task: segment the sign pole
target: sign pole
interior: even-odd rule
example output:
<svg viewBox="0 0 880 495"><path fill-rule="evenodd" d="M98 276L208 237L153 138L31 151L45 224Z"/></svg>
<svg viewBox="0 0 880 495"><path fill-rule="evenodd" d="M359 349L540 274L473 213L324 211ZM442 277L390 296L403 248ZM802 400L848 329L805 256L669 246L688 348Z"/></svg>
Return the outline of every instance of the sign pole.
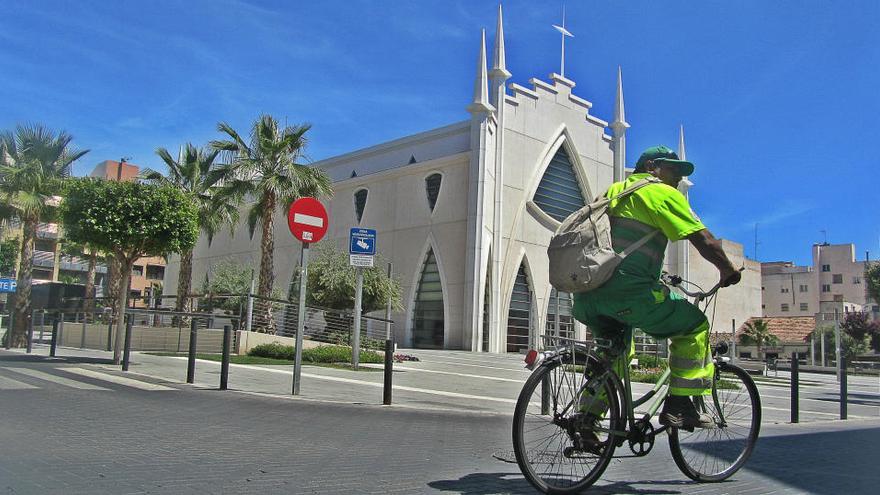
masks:
<svg viewBox="0 0 880 495"><path fill-rule="evenodd" d="M303 242L301 259L299 292L298 317L297 329L295 347L295 357L292 395L299 395L300 391L302 356L302 350L305 315L305 304L307 280L308 273L307 269L308 265L308 256L309 242Z"/></svg>
<svg viewBox="0 0 880 495"><path fill-rule="evenodd" d="M387 320L385 324L386 326L386 340L391 340L391 320L392 304L392 300L389 296L386 307L385 319ZM387 272L388 279L391 280L392 276L392 263L388 263Z"/></svg>
<svg viewBox="0 0 880 495"><path fill-rule="evenodd" d="M359 364L360 337L362 302L363 280L363 272L361 267L356 267L356 292L355 297L354 320L352 343L352 365L354 370L358 370Z"/></svg>

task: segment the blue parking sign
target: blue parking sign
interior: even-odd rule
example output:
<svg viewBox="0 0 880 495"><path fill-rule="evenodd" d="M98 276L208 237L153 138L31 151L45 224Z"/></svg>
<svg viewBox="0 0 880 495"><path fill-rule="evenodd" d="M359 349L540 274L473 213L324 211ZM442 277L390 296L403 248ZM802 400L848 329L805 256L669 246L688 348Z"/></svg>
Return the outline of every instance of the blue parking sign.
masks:
<svg viewBox="0 0 880 495"><path fill-rule="evenodd" d="M373 256L376 252L376 230L372 229L356 228L351 228L350 233L350 255L366 255Z"/></svg>
<svg viewBox="0 0 880 495"><path fill-rule="evenodd" d="M16 279L0 278L0 293L12 293L16 292L17 287L17 283Z"/></svg>

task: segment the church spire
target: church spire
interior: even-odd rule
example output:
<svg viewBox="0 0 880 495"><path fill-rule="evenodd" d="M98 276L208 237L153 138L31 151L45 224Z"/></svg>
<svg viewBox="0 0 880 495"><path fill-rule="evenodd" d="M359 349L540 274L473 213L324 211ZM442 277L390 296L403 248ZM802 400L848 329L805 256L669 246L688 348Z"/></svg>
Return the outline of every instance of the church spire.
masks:
<svg viewBox="0 0 880 495"><path fill-rule="evenodd" d="M624 180L626 159L625 154L625 137L626 129L631 126L625 121L624 99L622 85L622 71L619 65L618 69L617 88L614 112L614 119L611 125L613 132L613 182Z"/></svg>
<svg viewBox="0 0 880 495"><path fill-rule="evenodd" d="M678 150L678 155L681 160L686 160L685 139L684 134L683 125L680 124L680 132Z"/></svg>
<svg viewBox="0 0 880 495"><path fill-rule="evenodd" d="M492 111L493 109L488 100L488 83L486 63L487 63L486 56L485 29L482 30L480 51L478 59L477 75L474 90L474 98L471 104L466 109L473 114L484 112Z"/></svg>
<svg viewBox="0 0 880 495"><path fill-rule="evenodd" d="M494 61L491 76L493 80L499 79L506 80L511 76L510 72L506 70L505 51L503 26L502 7L499 3L498 11L494 51Z"/></svg>

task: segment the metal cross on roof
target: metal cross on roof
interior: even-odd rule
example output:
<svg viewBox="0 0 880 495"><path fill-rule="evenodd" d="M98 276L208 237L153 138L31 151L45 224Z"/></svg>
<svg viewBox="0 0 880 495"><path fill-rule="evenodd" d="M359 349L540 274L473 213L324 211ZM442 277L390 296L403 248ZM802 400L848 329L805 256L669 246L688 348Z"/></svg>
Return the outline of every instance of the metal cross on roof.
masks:
<svg viewBox="0 0 880 495"><path fill-rule="evenodd" d="M561 33L561 64L560 75L564 77L565 73L564 69L565 65L565 37L574 37L574 35L568 31L565 27L565 7L563 6L562 26L553 24L553 26L557 31Z"/></svg>

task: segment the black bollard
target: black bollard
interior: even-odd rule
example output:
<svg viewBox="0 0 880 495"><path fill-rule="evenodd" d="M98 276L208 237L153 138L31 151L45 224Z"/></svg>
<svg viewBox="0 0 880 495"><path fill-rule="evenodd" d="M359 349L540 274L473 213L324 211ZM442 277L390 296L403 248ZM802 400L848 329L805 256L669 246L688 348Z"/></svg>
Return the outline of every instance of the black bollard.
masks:
<svg viewBox="0 0 880 495"><path fill-rule="evenodd" d="M193 384L194 382L195 367L196 361L197 337L197 322L195 318L191 319L190 330L187 371L186 383Z"/></svg>
<svg viewBox="0 0 880 495"><path fill-rule="evenodd" d="M133 329L133 315L126 315L126 329L124 339L124 345L122 367L122 371L128 371L129 369L131 348L131 344Z"/></svg>
<svg viewBox="0 0 880 495"><path fill-rule="evenodd" d="M792 353L791 370L791 423L799 423L799 365L797 352Z"/></svg>
<svg viewBox="0 0 880 495"><path fill-rule="evenodd" d="M26 353L32 353L34 331L33 326L33 314L28 314L27 340L26 349Z"/></svg>
<svg viewBox="0 0 880 495"><path fill-rule="evenodd" d="M385 343L384 375L383 394L383 405L391 405L392 401L392 386L393 364L393 359L394 345L392 339L387 339Z"/></svg>
<svg viewBox="0 0 880 495"><path fill-rule="evenodd" d="M847 385L847 369L846 367L847 363L845 358L841 358L840 393L840 420L846 420L848 413L847 409L848 403L847 394L848 396Z"/></svg>
<svg viewBox="0 0 880 495"><path fill-rule="evenodd" d="M57 342L59 323L59 319L57 315L53 319L50 346L50 357L56 357Z"/></svg>
<svg viewBox="0 0 880 495"><path fill-rule="evenodd" d="M231 325L224 325L222 358L220 382L220 390L227 390L230 359L232 329Z"/></svg>
<svg viewBox="0 0 880 495"><path fill-rule="evenodd" d="M113 317L112 312L109 315L109 320L107 332L107 344L106 351L111 351L113 350L112 346L113 328L114 327L113 322Z"/></svg>

